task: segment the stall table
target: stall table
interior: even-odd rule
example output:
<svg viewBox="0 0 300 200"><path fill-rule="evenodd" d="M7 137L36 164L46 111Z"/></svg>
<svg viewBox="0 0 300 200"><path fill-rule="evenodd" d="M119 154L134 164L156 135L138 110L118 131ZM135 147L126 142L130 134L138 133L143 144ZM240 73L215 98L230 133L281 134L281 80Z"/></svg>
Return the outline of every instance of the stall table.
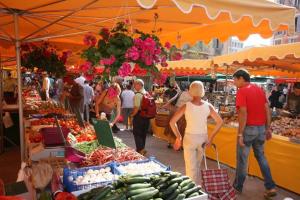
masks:
<svg viewBox="0 0 300 200"><path fill-rule="evenodd" d="M300 178L300 144L296 144L289 141L285 137L274 135L273 134L273 138L269 141L266 142L265 150L265 154L269 163L274 181L277 185L299 194L300 194L300 186L299 182ZM220 131L216 137L214 141L218 148L220 162L221 162L235 169L236 163L236 142L237 128L233 127L224 126ZM262 178L262 176L257 162L254 155L252 150L249 157L248 174ZM154 120L151 124L154 135L159 138L165 139L164 133L164 128L156 126ZM210 149L206 152L208 157L215 160L215 155L212 149ZM208 131L211 132L215 125L208 125Z"/></svg>

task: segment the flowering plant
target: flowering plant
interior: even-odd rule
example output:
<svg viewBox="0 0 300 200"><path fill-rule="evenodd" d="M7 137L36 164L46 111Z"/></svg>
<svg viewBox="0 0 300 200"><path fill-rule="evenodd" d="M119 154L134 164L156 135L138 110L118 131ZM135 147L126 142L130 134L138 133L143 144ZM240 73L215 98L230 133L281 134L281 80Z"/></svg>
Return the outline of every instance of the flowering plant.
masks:
<svg viewBox="0 0 300 200"><path fill-rule="evenodd" d="M66 66L65 65L69 56L71 53L71 51L63 51L60 56L54 48L47 43L45 42L40 45L38 45L31 43L21 45L21 65L24 67L34 69L36 66L39 70L44 71L46 71L54 74L61 75L65 74L66 70Z"/></svg>
<svg viewBox="0 0 300 200"><path fill-rule="evenodd" d="M147 70L149 72L153 72L158 73L157 64L161 64L163 66L167 66L166 62L169 57L167 48L171 46L170 44L166 44L166 48L161 45L159 38L155 35L151 34L146 34L137 30L130 34L126 24L128 23L120 22L111 30L104 28L101 29L99 35L102 37L97 41L97 47L95 43L96 38L90 34L87 34L84 39L84 43L89 47L82 52L82 57L89 61L93 66L101 64L105 66L104 75L108 75L114 76L119 75L123 77L128 75L132 72L132 67L131 63L136 63L142 68Z"/></svg>

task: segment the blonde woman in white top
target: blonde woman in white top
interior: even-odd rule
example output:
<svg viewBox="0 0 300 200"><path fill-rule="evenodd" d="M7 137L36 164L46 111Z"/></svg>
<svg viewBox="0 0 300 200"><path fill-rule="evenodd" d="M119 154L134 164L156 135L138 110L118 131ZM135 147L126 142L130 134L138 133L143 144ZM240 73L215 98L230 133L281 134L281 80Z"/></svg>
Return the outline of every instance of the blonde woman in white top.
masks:
<svg viewBox="0 0 300 200"><path fill-rule="evenodd" d="M190 177L194 181L199 184L200 182L200 168L203 155L203 151L202 144L205 143L208 148L212 143L214 138L222 126L223 121L212 105L201 99L205 94L203 83L200 81L195 81L190 85L189 92L193 99L191 102L188 102L179 109L174 115L170 121L170 125L177 138L173 148L176 150L180 148L182 143L182 134L184 134L179 132L176 122L184 115L185 115L187 125L185 130L185 134L183 142L184 156L186 172L186 175ZM210 115L215 121L216 125L213 131L208 139L207 120Z"/></svg>

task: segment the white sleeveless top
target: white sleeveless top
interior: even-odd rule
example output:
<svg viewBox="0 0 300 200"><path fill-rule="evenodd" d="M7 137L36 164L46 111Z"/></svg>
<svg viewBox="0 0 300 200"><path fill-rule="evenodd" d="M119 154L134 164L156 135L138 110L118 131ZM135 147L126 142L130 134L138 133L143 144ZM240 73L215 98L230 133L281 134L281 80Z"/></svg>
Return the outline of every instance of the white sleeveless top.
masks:
<svg viewBox="0 0 300 200"><path fill-rule="evenodd" d="M187 102L186 104L185 117L187 125L185 130L185 134L207 134L207 119L210 114L210 112L209 103L205 101L204 100L202 105L196 105L191 102Z"/></svg>

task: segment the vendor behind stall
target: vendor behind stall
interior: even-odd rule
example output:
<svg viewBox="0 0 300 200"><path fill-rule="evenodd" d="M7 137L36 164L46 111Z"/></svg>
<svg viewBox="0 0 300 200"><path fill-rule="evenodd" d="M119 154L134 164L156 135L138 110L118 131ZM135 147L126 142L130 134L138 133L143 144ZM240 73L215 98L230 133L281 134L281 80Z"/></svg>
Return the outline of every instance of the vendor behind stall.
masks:
<svg viewBox="0 0 300 200"><path fill-rule="evenodd" d="M291 112L296 114L300 114L300 82L296 82L294 85L293 91L290 95L289 93L287 103L286 109Z"/></svg>

